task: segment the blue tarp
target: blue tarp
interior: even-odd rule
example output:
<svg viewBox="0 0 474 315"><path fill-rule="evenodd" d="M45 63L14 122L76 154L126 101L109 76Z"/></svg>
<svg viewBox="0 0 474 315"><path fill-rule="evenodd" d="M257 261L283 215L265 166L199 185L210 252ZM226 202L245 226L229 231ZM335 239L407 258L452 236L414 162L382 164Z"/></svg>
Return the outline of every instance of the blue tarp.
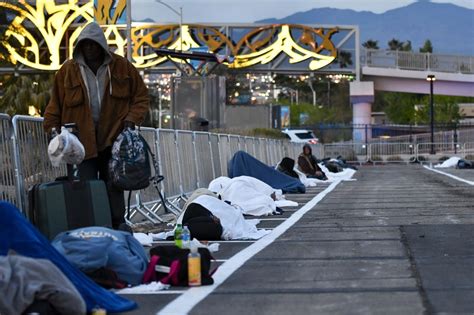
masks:
<svg viewBox="0 0 474 315"><path fill-rule="evenodd" d="M305 186L297 179L284 174L265 164L255 158L247 153L239 150L228 163L228 176L231 178L241 176L250 176L258 179L266 183L275 189L281 189L285 193L305 193Z"/></svg>
<svg viewBox="0 0 474 315"><path fill-rule="evenodd" d="M0 201L0 255L7 255L9 250L13 250L19 254L27 257L47 259L54 263L73 284L79 292L86 303L88 312L92 311L93 308L100 307L107 310L107 312L123 312L131 310L137 307L136 303L121 297L99 286L80 271L71 265L49 242L36 228L25 219L18 209L9 203Z"/></svg>

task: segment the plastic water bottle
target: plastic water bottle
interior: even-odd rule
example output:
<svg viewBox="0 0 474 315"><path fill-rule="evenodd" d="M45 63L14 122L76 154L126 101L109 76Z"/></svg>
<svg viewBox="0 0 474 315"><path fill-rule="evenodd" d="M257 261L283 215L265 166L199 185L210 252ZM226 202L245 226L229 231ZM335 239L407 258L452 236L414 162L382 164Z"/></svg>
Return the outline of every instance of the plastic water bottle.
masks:
<svg viewBox="0 0 474 315"><path fill-rule="evenodd" d="M193 245L191 245L191 249L189 254L188 255L188 285L191 286L200 286L201 284L201 257L197 249L197 246Z"/></svg>
<svg viewBox="0 0 474 315"><path fill-rule="evenodd" d="M176 229L175 227L174 235L175 243L177 247L182 248L183 234L183 229L181 224L177 224Z"/></svg>
<svg viewBox="0 0 474 315"><path fill-rule="evenodd" d="M190 237L191 239L190 231L186 225L183 227L182 234L182 248L190 248Z"/></svg>

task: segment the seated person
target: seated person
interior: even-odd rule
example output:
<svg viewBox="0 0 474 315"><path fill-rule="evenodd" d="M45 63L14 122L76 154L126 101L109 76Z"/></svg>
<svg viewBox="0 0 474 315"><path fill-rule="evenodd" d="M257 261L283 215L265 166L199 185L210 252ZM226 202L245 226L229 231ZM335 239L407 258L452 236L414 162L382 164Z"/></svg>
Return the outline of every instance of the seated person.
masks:
<svg viewBox="0 0 474 315"><path fill-rule="evenodd" d="M298 166L301 171L309 178L313 178L321 180L326 180L328 179L325 174L321 169L318 164L316 157L312 154L312 150L309 144L305 144L303 147L303 151L298 158Z"/></svg>
<svg viewBox="0 0 474 315"><path fill-rule="evenodd" d="M291 177L298 178L299 178L298 174L294 171L295 160L292 159L288 157L284 157L277 167L277 170Z"/></svg>

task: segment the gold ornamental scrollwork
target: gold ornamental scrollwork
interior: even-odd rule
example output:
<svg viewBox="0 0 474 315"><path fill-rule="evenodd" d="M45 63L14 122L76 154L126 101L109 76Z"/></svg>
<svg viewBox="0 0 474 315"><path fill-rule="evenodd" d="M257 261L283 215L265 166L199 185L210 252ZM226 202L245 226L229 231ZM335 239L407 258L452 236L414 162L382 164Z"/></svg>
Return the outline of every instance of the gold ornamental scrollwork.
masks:
<svg viewBox="0 0 474 315"><path fill-rule="evenodd" d="M154 49L165 48L177 50L203 49L219 55L231 57L232 62L226 64L229 68L240 69L281 62L283 58L287 58L289 64L306 63L309 71L324 68L336 59L337 51L331 39L332 35L338 32L338 28L314 28L309 26L281 24L239 28L239 36L234 39L228 27L211 26L195 24L183 25L167 25L145 24L132 27L132 49L134 65L139 68L155 67L169 61L166 57L158 56L154 53ZM95 0L96 7L94 9L94 0L87 2L72 0L58 4L53 0L37 0L35 7L27 1L21 0L14 4L0 0L0 9L9 11L10 16L14 16L5 34L5 39L2 44L6 47L10 55L9 59L15 64L20 63L32 68L44 70L57 70L67 58L71 58L74 45L79 35L86 23L95 20L101 24L109 45L116 53L124 55L127 43L124 24L115 24L123 18L126 6L126 0ZM184 62L181 60L172 60L176 62Z"/></svg>
<svg viewBox="0 0 474 315"><path fill-rule="evenodd" d="M69 27L79 18L85 21L93 21L93 2L89 2L82 5L72 0L64 4L57 4L53 1L47 0L36 0L36 6L30 5L27 1L21 0L16 4L4 2L0 2L0 9L7 10L16 14L10 25L5 32L6 38L3 44L10 54L10 59L14 64L19 63L23 64L32 68L44 70L58 70L65 58L61 58L60 50L62 42ZM72 32L71 37L76 36L82 31L83 26L79 26ZM22 49L25 53L21 55L16 48L18 44L22 46ZM44 40L45 46L41 44ZM29 24L34 25L33 29Z"/></svg>

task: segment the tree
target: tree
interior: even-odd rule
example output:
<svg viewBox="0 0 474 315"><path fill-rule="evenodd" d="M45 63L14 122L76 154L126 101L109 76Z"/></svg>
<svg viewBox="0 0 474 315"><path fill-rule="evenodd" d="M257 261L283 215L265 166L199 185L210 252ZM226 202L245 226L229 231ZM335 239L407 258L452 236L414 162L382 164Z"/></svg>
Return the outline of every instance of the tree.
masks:
<svg viewBox="0 0 474 315"><path fill-rule="evenodd" d="M436 95L434 99L434 120L435 124L448 124L458 122L461 117L458 104L459 102L459 98L450 96ZM422 100L423 107L420 114L420 119L422 123L428 124L430 121L430 96L425 96Z"/></svg>
<svg viewBox="0 0 474 315"><path fill-rule="evenodd" d="M378 44L378 42L379 41L370 39L368 40L362 44L363 47L367 49L379 49Z"/></svg>
<svg viewBox="0 0 474 315"><path fill-rule="evenodd" d="M415 109L415 105L420 104L419 96L415 94L401 93L392 92L388 92L383 94L384 109L388 119L392 122L396 124L414 124L418 122L417 112Z"/></svg>
<svg viewBox="0 0 474 315"><path fill-rule="evenodd" d="M3 83L3 97L0 98L0 112L7 113L11 115L20 114L29 114L29 106L34 106L42 115L50 97L50 92L52 87L54 76L53 74L44 74L42 75L21 75L17 76L13 75L9 75Z"/></svg>
<svg viewBox="0 0 474 315"><path fill-rule="evenodd" d="M431 41L428 39L427 39L424 44L419 50L421 53L433 53L433 47Z"/></svg>
<svg viewBox="0 0 474 315"><path fill-rule="evenodd" d="M351 65L353 64L352 59L352 54L349 52L343 51L338 52L337 61L338 62L341 68L346 68Z"/></svg>
<svg viewBox="0 0 474 315"><path fill-rule="evenodd" d="M403 44L404 43L400 41L394 38L388 42L388 44L389 50L393 50L394 51L398 50L402 50Z"/></svg>
<svg viewBox="0 0 474 315"><path fill-rule="evenodd" d="M402 43L402 45L401 50L404 51L412 51L412 47L411 42L412 41L408 40L407 41Z"/></svg>

